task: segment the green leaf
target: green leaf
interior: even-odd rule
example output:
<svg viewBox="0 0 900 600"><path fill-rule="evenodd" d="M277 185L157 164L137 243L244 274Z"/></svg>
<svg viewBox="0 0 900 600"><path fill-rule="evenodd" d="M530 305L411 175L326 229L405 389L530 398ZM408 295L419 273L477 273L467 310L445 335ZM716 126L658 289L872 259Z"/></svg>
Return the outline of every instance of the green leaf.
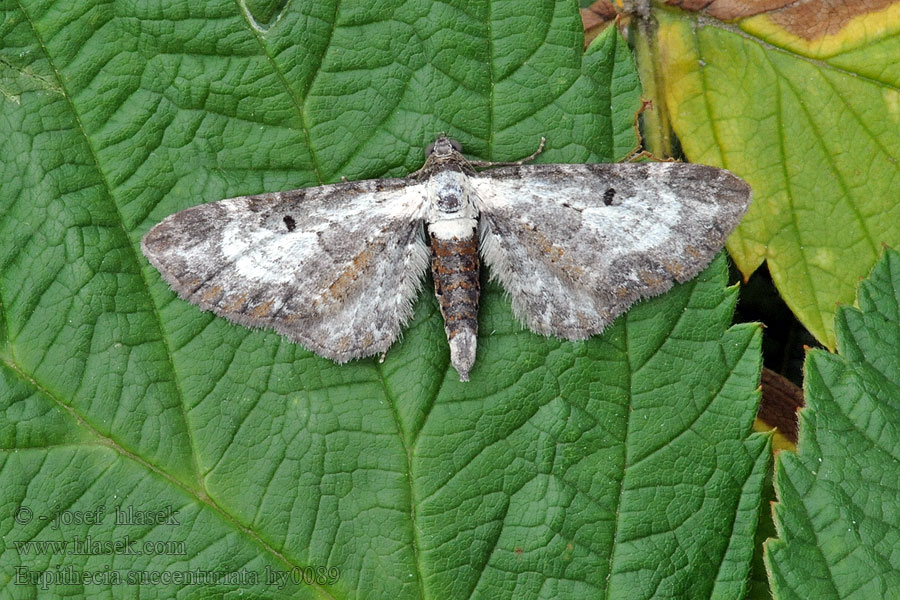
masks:
<svg viewBox="0 0 900 600"><path fill-rule="evenodd" d="M708 10L717 18L740 19L730 25L705 15L668 9L655 11L659 24L654 71L662 81L659 105L664 108L689 160L729 168L753 186L754 204L727 247L746 278L765 260L781 295L799 320L827 347L834 348L833 323L836 303L852 303L858 280L873 267L883 244L900 245L900 205L896 201L896 183L900 177L900 72L897 67L900 2L851 2L839 7L823 2L806 2L764 7L738 3L712 3Z"/></svg>
<svg viewBox="0 0 900 600"><path fill-rule="evenodd" d="M900 493L900 457L897 442L900 432L900 254L888 249L868 278L859 285L858 308L843 307L838 310L836 328L839 355L811 350L806 363L806 407L800 414L799 453L781 452L776 469L776 488L779 499L774 512L780 539L766 542L766 559L774 592L778 598L900 598Z"/></svg>
<svg viewBox="0 0 900 600"><path fill-rule="evenodd" d="M188 206L231 196L410 171L421 165L423 148L439 131L454 135L477 158L512 159L532 152L543 134L550 144L540 160L562 162L609 160L630 152L639 90L630 54L612 29L583 53L579 15L570 3L351 3L229 2L128 4L0 1L0 130L3 185L0 201L0 507L0 584L9 596L193 596L422 598L427 597L626 597L739 595L746 585L767 454L767 438L749 434L756 407L760 333L753 325L728 328L737 291L725 288L725 260L721 256L701 277L635 309L596 339L572 344L522 332L497 286L485 286L479 357L469 385L456 381L433 295L422 293L413 322L386 358L336 366L270 332L245 330L177 299L139 253L139 237L163 217Z"/></svg>

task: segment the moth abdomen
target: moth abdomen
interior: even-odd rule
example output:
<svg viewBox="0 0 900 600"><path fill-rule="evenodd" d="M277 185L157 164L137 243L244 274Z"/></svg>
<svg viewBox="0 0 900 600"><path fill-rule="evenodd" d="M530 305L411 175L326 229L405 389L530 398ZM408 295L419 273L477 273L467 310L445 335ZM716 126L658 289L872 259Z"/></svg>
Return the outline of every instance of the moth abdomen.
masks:
<svg viewBox="0 0 900 600"><path fill-rule="evenodd" d="M469 236L462 238L455 237L444 239L431 233L432 270L436 294L445 325L445 329L451 352L451 362L460 375L461 381L467 381L469 372L475 360L477 333L477 318L480 292L477 238L474 227Z"/></svg>

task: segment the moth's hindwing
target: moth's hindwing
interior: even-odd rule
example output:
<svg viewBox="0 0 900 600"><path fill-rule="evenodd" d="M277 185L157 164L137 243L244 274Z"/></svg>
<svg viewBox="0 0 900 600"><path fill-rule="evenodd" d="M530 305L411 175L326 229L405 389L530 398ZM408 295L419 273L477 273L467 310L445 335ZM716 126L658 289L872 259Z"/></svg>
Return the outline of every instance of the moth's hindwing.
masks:
<svg viewBox="0 0 900 600"><path fill-rule="evenodd" d="M683 282L697 275L720 249L750 204L750 186L727 171L702 165L675 163L644 164L532 165L491 169L470 178L479 208L483 259L510 295L515 315L535 332L571 339L582 339L598 333L637 300L668 291L674 281Z"/></svg>
<svg viewBox="0 0 900 600"><path fill-rule="evenodd" d="M273 329L325 357L341 362L386 351L409 318L430 256L423 237L422 213L425 195L424 186L404 178L353 182L285 192L233 198L191 208L168 217L152 229L141 241L144 254L183 299L243 325Z"/></svg>

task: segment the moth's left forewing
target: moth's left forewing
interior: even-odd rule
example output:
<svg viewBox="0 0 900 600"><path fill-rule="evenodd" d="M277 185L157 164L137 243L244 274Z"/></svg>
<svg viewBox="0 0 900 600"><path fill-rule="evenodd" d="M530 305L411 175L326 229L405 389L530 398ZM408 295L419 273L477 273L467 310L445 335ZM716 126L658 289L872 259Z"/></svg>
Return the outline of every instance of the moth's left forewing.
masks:
<svg viewBox="0 0 900 600"><path fill-rule="evenodd" d="M428 252L424 242L422 225L425 191L423 184L399 178L345 183L291 191L233 198L197 206L170 216L149 231L141 242L144 254L181 298L245 326L271 328L323 356L341 362L386 351L411 315L412 306L426 268Z"/></svg>
<svg viewBox="0 0 900 600"><path fill-rule="evenodd" d="M534 332L579 340L598 333L638 299L656 295L669 289L674 281L686 281L701 271L724 244L750 203L750 189L745 183L727 171L704 166L679 163L652 163L648 164L530 165L489 170L470 178L480 215L482 254L492 273L509 292L516 315Z"/></svg>

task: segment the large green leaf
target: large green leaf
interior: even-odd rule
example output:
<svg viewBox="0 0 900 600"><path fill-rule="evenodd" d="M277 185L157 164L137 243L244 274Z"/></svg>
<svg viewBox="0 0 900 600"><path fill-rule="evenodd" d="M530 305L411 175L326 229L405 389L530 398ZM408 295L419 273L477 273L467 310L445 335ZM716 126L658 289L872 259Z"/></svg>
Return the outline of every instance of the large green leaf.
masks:
<svg viewBox="0 0 900 600"><path fill-rule="evenodd" d="M0 139L4 140L0 205L0 495L0 585L7 596L276 597L571 597L738 596L745 586L767 459L766 438L749 435L755 410L760 334L755 326L728 327L737 290L725 288L724 257L697 279L633 310L600 337L576 344L531 335L515 322L500 289L488 285L483 304L479 358L470 384L457 382L433 297L422 294L413 323L385 359L336 366L269 332L242 329L177 299L139 253L139 237L161 218L185 207L230 196L411 171L422 163L422 148L439 132L451 133L476 157L506 159L527 155L544 134L550 141L541 161L607 161L631 150L638 88L629 53L611 30L583 55L579 16L567 2L394 3L316 2L105 3L0 1ZM292 571L312 583L272 581L273 574Z"/></svg>
<svg viewBox="0 0 900 600"><path fill-rule="evenodd" d="M859 309L844 307L838 311L836 326L839 356L822 351L810 351L806 367L806 408L800 414L799 454L781 453L776 472L776 488L780 501L775 508L775 519L781 539L768 541L766 558L774 591L777 598L863 599L900 597L900 452L900 254L889 249L859 289Z"/></svg>

